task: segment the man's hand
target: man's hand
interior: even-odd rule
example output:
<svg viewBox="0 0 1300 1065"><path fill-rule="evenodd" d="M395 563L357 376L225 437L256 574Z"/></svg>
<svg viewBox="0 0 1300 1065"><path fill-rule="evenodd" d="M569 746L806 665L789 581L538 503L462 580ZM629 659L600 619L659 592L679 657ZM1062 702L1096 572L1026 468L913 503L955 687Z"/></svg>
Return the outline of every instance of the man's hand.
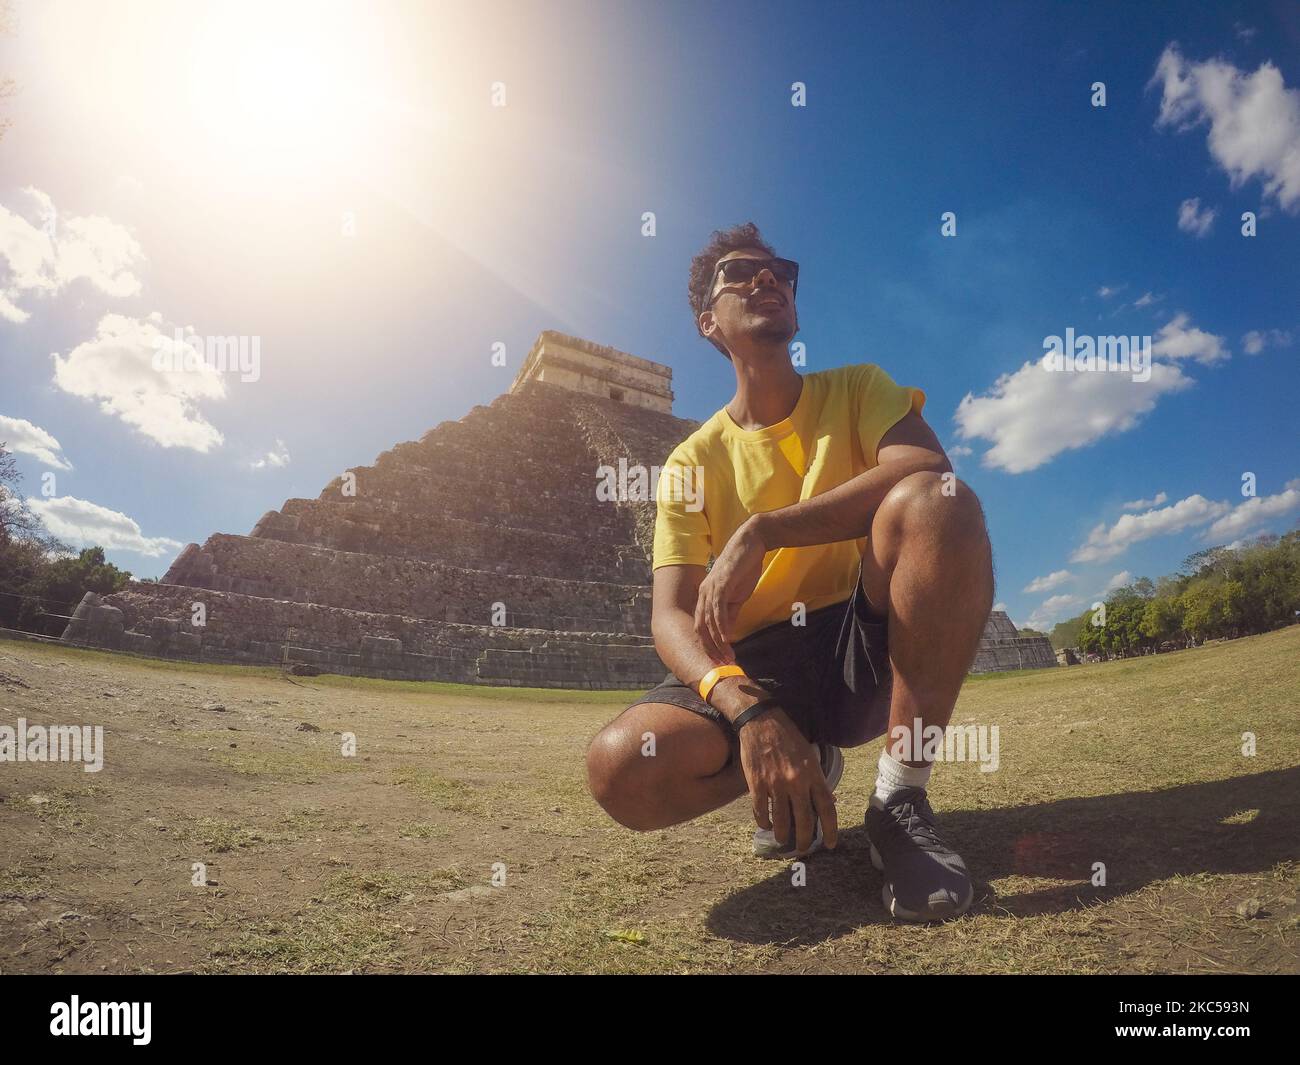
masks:
<svg viewBox="0 0 1300 1065"><path fill-rule="evenodd" d="M814 837L816 818L821 820L824 845L832 850L837 844L837 827L835 799L822 773L815 747L806 741L784 712L777 708L742 726L740 733L741 762L753 803L754 818L760 828L771 829L782 846L790 846L792 826L795 852L802 854L808 850Z"/></svg>
<svg viewBox="0 0 1300 1065"><path fill-rule="evenodd" d="M695 629L707 653L717 662L728 665L736 660L729 642L740 608L753 592L761 575L766 548L754 520L750 519L739 527L729 540L700 585L695 610Z"/></svg>

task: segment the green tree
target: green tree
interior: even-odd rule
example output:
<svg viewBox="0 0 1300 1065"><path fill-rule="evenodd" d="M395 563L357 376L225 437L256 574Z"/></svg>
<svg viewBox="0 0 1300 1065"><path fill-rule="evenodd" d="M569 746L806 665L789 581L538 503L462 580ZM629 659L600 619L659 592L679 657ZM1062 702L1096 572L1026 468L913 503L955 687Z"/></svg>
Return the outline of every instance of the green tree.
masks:
<svg viewBox="0 0 1300 1065"><path fill-rule="evenodd" d="M106 561L102 547L87 548L74 556L68 546L48 535L18 488L21 477L13 456L0 442L0 626L53 633L61 632L65 622L56 618L43 620L43 615L69 615L87 590L107 594L124 588L131 575Z"/></svg>
<svg viewBox="0 0 1300 1065"><path fill-rule="evenodd" d="M1145 605L1141 622L1141 630L1143 635L1156 642L1174 641L1183 633L1183 609L1178 595L1157 595L1148 601Z"/></svg>
<svg viewBox="0 0 1300 1065"><path fill-rule="evenodd" d="M1089 608L1074 618L1063 621L1055 625L1050 636L1050 640L1054 649L1059 650L1068 647L1076 647L1081 649L1080 638L1081 632L1087 625L1092 612Z"/></svg>
<svg viewBox="0 0 1300 1065"><path fill-rule="evenodd" d="M103 548L97 546L84 549L75 555L49 559L32 586L44 603L44 610L48 613L70 615L87 591L106 595L121 590L129 582L131 574L106 561Z"/></svg>
<svg viewBox="0 0 1300 1065"><path fill-rule="evenodd" d="M1238 582L1228 581L1211 576L1192 580L1181 597L1184 615L1184 628L1199 640L1227 635L1236 625L1240 613L1242 588Z"/></svg>
<svg viewBox="0 0 1300 1065"><path fill-rule="evenodd" d="M1206 577L1214 575L1226 576L1228 568L1234 558L1234 553L1225 546L1217 546L1201 550L1187 557L1180 568L1180 573L1188 577Z"/></svg>

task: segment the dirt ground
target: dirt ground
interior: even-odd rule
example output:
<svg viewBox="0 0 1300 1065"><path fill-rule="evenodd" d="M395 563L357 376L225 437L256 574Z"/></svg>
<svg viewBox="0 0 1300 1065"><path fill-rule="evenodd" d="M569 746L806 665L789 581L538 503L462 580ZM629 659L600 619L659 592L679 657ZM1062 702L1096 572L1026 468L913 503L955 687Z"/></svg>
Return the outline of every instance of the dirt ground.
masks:
<svg viewBox="0 0 1300 1065"><path fill-rule="evenodd" d="M999 725L1000 770L987 774L968 762L937 766L930 794L948 838L962 851L978 883L975 907L964 918L933 928L895 925L883 910L861 823L880 743L850 751L839 797L841 848L809 859L806 886L794 885L791 867L750 856L751 821L744 800L689 825L656 834L632 834L609 821L587 795L582 757L588 739L629 700L627 694L488 689L284 675L274 670L185 666L21 642L0 641L0 724L103 724L105 767L89 774L78 763L0 763L0 970L7 973L186 972L1210 972L1300 972L1300 626L1282 632L1153 658L971 679L953 721ZM1106 885L1093 886L1095 863L1105 864ZM1255 735L1256 754L1241 753L1246 732ZM347 733L356 736L356 755L342 753Z"/></svg>

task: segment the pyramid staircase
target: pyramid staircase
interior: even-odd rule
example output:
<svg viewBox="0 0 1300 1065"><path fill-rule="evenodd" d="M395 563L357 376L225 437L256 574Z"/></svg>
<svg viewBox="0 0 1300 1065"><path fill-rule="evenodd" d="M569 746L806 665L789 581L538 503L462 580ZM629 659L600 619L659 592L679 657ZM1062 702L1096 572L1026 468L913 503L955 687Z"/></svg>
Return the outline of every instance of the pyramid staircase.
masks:
<svg viewBox="0 0 1300 1065"><path fill-rule="evenodd" d="M235 663L296 663L335 673L508 685L583 688L639 688L656 684L667 672L654 651L650 630L653 501L601 502L596 491L599 466L658 466L697 423L533 377L517 382L512 391L385 453L329 483L316 499L292 499L262 517L248 536L219 533L184 549L158 584L136 584L114 596L86 596L63 638L68 642L107 646L143 654ZM192 624L201 602L203 625Z"/></svg>

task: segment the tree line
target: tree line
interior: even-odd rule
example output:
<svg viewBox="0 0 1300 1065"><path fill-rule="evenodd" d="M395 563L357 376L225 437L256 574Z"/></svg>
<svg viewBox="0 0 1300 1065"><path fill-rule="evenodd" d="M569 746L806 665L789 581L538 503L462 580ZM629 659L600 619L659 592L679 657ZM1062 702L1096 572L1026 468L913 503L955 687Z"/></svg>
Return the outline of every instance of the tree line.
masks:
<svg viewBox="0 0 1300 1065"><path fill-rule="evenodd" d="M0 441L0 627L60 636L67 621L59 615L70 615L87 590L107 594L123 589L132 575L106 562L103 547L90 547L77 552L47 532L19 489L21 478L13 456Z"/></svg>
<svg viewBox="0 0 1300 1065"><path fill-rule="evenodd" d="M1145 576L1109 594L1104 602L1056 625L1049 636L1056 650L1068 647L1105 658L1126 657L1193 646L1208 639L1233 638L1265 632L1295 622L1300 608L1300 528L1281 536L1265 535L1241 547L1213 546L1186 558L1178 572L1152 581Z"/></svg>

